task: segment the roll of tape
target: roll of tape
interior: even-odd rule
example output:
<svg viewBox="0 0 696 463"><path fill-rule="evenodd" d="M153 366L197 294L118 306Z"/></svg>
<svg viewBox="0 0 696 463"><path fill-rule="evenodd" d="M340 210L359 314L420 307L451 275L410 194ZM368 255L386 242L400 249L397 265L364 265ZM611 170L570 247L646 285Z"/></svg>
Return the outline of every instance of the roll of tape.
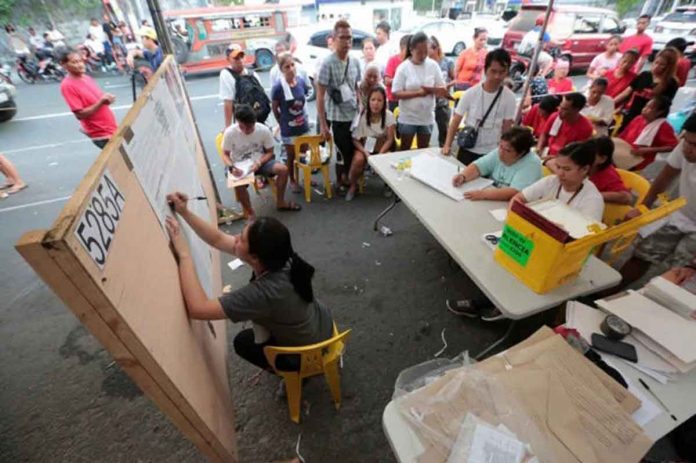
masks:
<svg viewBox="0 0 696 463"><path fill-rule="evenodd" d="M612 340L621 340L630 333L632 329L629 324L617 316L613 315L607 315L600 326L602 333L608 338Z"/></svg>

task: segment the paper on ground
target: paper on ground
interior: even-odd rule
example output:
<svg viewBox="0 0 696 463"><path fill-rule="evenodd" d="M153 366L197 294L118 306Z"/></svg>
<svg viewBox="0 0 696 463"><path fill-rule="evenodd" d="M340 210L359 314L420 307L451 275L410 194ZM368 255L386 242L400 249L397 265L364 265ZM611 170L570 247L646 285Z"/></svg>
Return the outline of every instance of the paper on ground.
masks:
<svg viewBox="0 0 696 463"><path fill-rule="evenodd" d="M228 264L229 268L233 271L246 264L238 258L228 262Z"/></svg>
<svg viewBox="0 0 696 463"><path fill-rule="evenodd" d="M489 210L489 212L497 221L501 222L505 222L507 217L507 209L505 208L499 208L501 209L497 209Z"/></svg>

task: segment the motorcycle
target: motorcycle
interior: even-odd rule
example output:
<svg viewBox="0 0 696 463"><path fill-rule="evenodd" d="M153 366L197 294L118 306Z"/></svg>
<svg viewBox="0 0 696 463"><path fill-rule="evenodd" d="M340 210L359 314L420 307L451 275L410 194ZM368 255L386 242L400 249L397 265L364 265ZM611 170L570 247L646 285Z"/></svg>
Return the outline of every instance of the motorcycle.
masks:
<svg viewBox="0 0 696 463"><path fill-rule="evenodd" d="M8 84L12 84L13 83L11 77L11 70L10 66L6 65L2 65L1 67L0 65L0 83L4 82Z"/></svg>
<svg viewBox="0 0 696 463"><path fill-rule="evenodd" d="M512 66L511 64L509 75L513 82L513 91L517 92L522 89L527 78L528 69L531 64L532 56L518 53L515 53L512 57ZM557 47L553 47L548 51L555 63L558 59L563 59L571 62L572 58L570 55L562 53L561 49ZM553 77L553 66L551 66L546 74L542 76L545 79L549 79ZM537 73L539 70L538 65L537 67Z"/></svg>
<svg viewBox="0 0 696 463"><path fill-rule="evenodd" d="M52 55L45 57L43 62L44 66L42 71L39 63L35 60L24 53L23 55L18 55L16 63L17 67L17 72L21 80L28 84L34 84L38 81L55 81L60 82L65 76L65 72L55 61Z"/></svg>

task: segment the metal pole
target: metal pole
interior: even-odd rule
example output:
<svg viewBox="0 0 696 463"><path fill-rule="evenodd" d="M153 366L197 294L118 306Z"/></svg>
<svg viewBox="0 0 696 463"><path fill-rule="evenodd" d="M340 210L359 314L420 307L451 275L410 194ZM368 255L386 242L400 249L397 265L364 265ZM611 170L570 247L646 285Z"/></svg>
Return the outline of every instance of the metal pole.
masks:
<svg viewBox="0 0 696 463"><path fill-rule="evenodd" d="M174 55L174 50L169 32L161 11L158 0L147 0L148 7L153 21L153 25L157 34L159 44L164 54ZM219 214L222 207L222 201L204 145L201 142L201 146L208 171L214 191ZM194 126L199 140L202 140L194 112L192 107L190 98L185 83L183 86L184 93L193 118ZM184 76L180 75L182 82L185 82ZM176 71L180 72L178 66Z"/></svg>
<svg viewBox="0 0 696 463"><path fill-rule="evenodd" d="M545 14L544 20L533 56L529 66L525 83L522 90L522 98L517 109L515 119L515 124L519 124L521 119L523 106L525 98L530 86L531 80L534 76L536 74L538 57L544 45L544 37L551 12L553 8L554 0L549 0L549 2Z"/></svg>
<svg viewBox="0 0 696 463"><path fill-rule="evenodd" d="M174 51L169 32L166 24L163 18L161 9L160 8L158 0L147 0L148 7L152 18L154 27L157 34L159 44L164 54L173 54Z"/></svg>

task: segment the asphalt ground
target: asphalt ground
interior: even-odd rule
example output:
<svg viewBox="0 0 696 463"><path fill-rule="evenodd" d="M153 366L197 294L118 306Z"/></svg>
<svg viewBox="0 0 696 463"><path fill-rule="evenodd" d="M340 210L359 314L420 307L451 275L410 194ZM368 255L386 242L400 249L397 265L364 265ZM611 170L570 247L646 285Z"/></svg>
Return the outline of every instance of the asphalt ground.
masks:
<svg viewBox="0 0 696 463"><path fill-rule="evenodd" d="M505 323L489 323L456 317L445 310L445 298L477 296L478 290L429 233L403 205L396 208L384 221L395 233L386 238L372 231L372 219L392 201L382 196L382 181L368 176L366 194L348 203L337 197L329 201L315 194L310 205L299 195L295 198L304 207L300 213L277 213L268 190L253 198L258 214L277 216L291 229L295 250L316 267L315 294L331 308L340 329L352 328L342 373L343 406L336 412L323 379L313 379L304 387L302 425L290 422L285 401L275 397L279 379L270 375L255 376L256 370L234 355L230 339L243 327L229 323L230 347L229 375L235 407L240 462L264 462L294 458L297 439L302 434L300 452L307 462L388 462L394 460L381 426L381 414L392 395L395 380L400 370L429 359L448 342L443 356L453 357L463 351L478 352L504 332ZM192 462L205 460L150 401L14 251L13 245L25 230L48 228L99 152L78 130L78 124L61 99L57 84L18 86L19 113L13 121L0 125L0 148L16 165L30 188L0 203L0 461ZM223 125L222 108L217 98L217 77L189 78L187 84L201 134L225 205L235 205L223 182L221 164L214 148L214 138ZM113 108L120 120L131 104L129 83L124 77L99 78L100 86L118 96ZM232 272L225 264L233 257L223 256L223 281L237 288L247 282L251 273L247 266ZM237 221L224 230L237 234L243 225ZM314 104L309 104L310 120L314 120ZM267 86L267 73L262 73L262 83Z"/></svg>

